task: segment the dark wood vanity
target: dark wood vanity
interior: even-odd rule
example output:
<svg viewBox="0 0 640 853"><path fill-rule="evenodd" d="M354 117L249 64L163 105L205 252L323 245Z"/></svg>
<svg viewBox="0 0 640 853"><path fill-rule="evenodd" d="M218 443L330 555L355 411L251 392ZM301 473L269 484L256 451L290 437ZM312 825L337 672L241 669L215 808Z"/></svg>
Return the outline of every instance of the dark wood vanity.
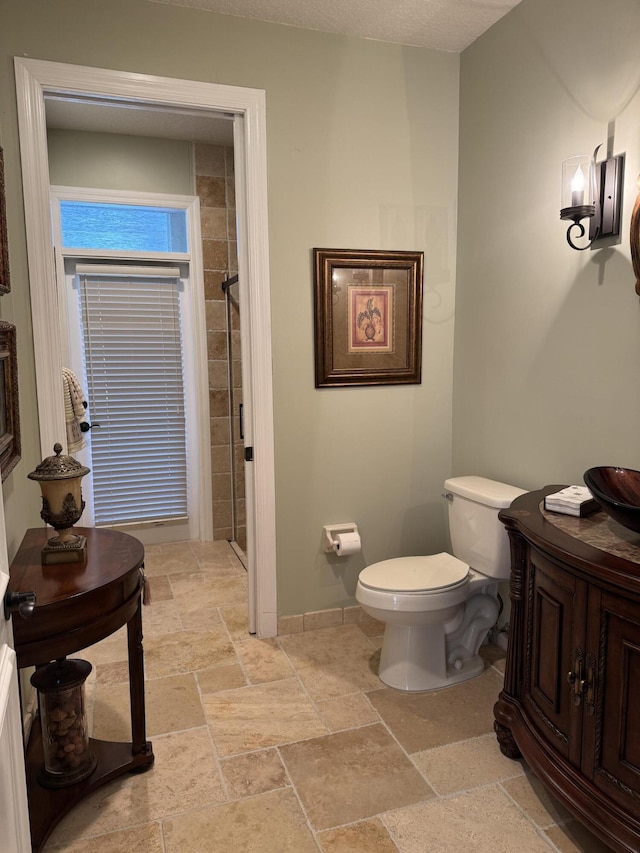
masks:
<svg viewBox="0 0 640 853"><path fill-rule="evenodd" d="M494 708L495 728L502 752L513 759L522 756L549 791L595 834L615 850L636 853L640 850L640 535L626 529L601 512L583 519L544 511L544 496L563 487L555 485L522 496L499 514L510 537L512 565L510 587L511 608L509 641L504 688Z"/></svg>

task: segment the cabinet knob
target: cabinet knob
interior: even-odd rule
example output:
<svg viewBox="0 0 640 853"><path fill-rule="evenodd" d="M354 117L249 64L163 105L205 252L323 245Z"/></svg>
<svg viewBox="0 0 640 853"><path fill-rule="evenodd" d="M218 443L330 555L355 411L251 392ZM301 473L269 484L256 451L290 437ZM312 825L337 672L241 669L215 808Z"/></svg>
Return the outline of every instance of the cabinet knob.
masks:
<svg viewBox="0 0 640 853"><path fill-rule="evenodd" d="M17 611L22 618L26 619L32 616L36 601L36 596L35 592L15 592L7 590L4 597L4 615L7 620L10 618L11 613Z"/></svg>

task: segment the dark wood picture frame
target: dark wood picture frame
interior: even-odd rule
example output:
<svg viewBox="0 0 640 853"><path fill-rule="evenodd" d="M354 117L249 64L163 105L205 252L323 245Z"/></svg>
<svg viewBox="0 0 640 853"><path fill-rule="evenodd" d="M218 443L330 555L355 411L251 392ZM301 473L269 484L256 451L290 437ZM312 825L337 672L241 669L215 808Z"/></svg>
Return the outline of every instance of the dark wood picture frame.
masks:
<svg viewBox="0 0 640 853"><path fill-rule="evenodd" d="M630 222L630 246L632 263L634 274L636 278L635 289L636 294L640 296L640 178L638 184L638 190Z"/></svg>
<svg viewBox="0 0 640 853"><path fill-rule="evenodd" d="M10 291L10 281L8 251L8 243L6 219L6 203L5 199L4 166L3 151L0 147L0 295Z"/></svg>
<svg viewBox="0 0 640 853"><path fill-rule="evenodd" d="M331 249L314 248L315 336L315 384L316 388L394 384L417 384L421 383L422 330L423 252Z"/></svg>
<svg viewBox="0 0 640 853"><path fill-rule="evenodd" d="M0 470L3 483L21 458L21 450L16 342L16 327L6 321L0 321Z"/></svg>

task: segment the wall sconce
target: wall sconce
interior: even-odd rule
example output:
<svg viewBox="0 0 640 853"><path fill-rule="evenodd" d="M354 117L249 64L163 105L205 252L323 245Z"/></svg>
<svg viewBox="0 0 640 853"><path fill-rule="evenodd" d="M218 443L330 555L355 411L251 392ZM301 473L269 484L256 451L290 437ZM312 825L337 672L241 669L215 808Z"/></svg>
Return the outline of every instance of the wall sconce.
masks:
<svg viewBox="0 0 640 853"><path fill-rule="evenodd" d="M600 144L591 155L579 155L564 161L562 168L562 190L560 219L573 221L567 230L567 241L573 249L580 251L590 248L596 240L606 237L612 237L619 234L620 224L621 193L624 159L624 155L617 155L599 163L595 161ZM576 237L581 238L587 233L582 220L589 218L589 243L583 246L576 245L573 240L573 230L577 229Z"/></svg>

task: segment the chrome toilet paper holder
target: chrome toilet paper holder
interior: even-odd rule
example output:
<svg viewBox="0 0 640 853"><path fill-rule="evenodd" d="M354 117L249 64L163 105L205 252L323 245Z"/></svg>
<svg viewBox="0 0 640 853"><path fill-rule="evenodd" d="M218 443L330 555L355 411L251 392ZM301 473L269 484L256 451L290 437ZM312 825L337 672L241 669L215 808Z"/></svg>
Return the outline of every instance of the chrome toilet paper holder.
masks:
<svg viewBox="0 0 640 853"><path fill-rule="evenodd" d="M335 551L336 538L338 534L353 533L358 533L358 525L352 522L344 523L323 526L324 538L325 538L324 549L326 553Z"/></svg>

